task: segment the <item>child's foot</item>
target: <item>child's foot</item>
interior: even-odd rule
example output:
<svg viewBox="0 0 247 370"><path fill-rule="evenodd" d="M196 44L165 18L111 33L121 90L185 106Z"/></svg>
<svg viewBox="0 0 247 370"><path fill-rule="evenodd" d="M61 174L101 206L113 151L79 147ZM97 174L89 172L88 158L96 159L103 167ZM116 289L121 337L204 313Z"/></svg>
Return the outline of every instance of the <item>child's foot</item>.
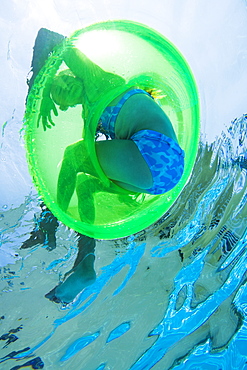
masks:
<svg viewBox="0 0 247 370"><path fill-rule="evenodd" d="M94 260L95 258L93 254L89 254L75 267L77 268L72 269L72 272L66 280L57 286L44 296L45 297L57 303L63 302L64 303L68 303L72 302L77 295L84 289L88 286L94 283L96 279L96 275L93 266Z"/></svg>

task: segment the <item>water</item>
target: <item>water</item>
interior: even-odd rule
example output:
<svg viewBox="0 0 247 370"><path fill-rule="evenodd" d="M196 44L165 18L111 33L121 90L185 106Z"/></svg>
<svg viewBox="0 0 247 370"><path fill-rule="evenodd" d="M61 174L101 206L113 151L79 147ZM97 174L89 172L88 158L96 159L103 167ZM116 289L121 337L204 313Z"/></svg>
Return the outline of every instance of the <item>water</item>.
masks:
<svg viewBox="0 0 247 370"><path fill-rule="evenodd" d="M247 71L246 65L247 19L246 2L240 0L197 3L183 0L178 4L172 1L134 2L124 1L66 2L46 1L12 1L1 1L1 117L1 196L0 203L1 249L1 304L0 319L1 369L16 369L26 365L30 368L100 370L165 369L218 370L247 369L246 270L247 167L246 162L246 93ZM23 242L28 239L40 212L39 200L27 171L23 144L19 136L27 91L26 80L30 65L33 44L38 30L43 26L66 35L87 24L109 19L126 18L144 23L164 34L182 51L191 66L198 84L202 108L202 128L201 141L196 164L189 182L176 202L163 218L146 230L128 238L114 241L97 241L95 267L97 278L95 283L86 288L72 304L65 306L51 302L44 297L72 267L77 253L77 236L61 224L57 231L57 248L48 251L46 244L38 244L32 248L20 249Z"/></svg>

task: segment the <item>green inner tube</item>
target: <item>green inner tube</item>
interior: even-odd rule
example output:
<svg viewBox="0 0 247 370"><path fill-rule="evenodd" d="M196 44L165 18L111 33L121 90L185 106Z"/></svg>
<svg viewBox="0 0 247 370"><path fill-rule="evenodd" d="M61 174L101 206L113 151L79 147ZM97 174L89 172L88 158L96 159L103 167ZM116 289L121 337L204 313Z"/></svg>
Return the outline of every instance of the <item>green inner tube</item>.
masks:
<svg viewBox="0 0 247 370"><path fill-rule="evenodd" d="M37 77L28 98L24 124L27 155L30 171L39 194L47 206L61 222L78 232L97 239L112 239L124 237L140 231L158 220L171 206L177 198L188 180L193 168L198 148L200 129L199 102L195 81L187 63L179 51L163 36L146 26L128 21L110 21L92 25L76 32L54 51ZM43 92L49 80L61 71L68 68L62 60L64 48L72 45L79 49L92 61L106 71L119 75L127 81L127 86L137 86L144 89L155 89L160 91L159 104L171 120L180 145L185 152L185 168L182 178L175 188L162 195L136 194L130 193L113 184L104 174L98 162L95 151L95 132L100 117L106 106L126 89L126 85L114 88L100 96L89 106L89 113L85 123L82 107L78 105L65 111L60 111L54 119L55 126L45 131L38 122ZM84 208L85 217L79 215L77 193L73 195L67 211L62 211L56 201L58 177L65 149L70 145L82 139L90 162L98 174L96 178L84 173L77 174L77 181L81 186L83 197L92 198L91 206ZM94 220L89 222L90 216L94 212Z"/></svg>

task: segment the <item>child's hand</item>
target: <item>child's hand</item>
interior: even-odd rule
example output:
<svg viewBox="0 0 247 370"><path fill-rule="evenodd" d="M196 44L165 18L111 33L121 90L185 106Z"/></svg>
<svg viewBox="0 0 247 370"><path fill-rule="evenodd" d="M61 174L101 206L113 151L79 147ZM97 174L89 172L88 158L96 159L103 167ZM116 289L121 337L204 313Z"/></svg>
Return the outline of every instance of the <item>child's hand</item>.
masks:
<svg viewBox="0 0 247 370"><path fill-rule="evenodd" d="M39 127L39 123L41 118L42 118L42 122L44 131L46 131L46 128L50 128L55 125L51 117L51 111L53 111L54 115L58 117L58 113L55 105L53 101L49 96L44 96L41 103L40 111L38 119L37 127Z"/></svg>

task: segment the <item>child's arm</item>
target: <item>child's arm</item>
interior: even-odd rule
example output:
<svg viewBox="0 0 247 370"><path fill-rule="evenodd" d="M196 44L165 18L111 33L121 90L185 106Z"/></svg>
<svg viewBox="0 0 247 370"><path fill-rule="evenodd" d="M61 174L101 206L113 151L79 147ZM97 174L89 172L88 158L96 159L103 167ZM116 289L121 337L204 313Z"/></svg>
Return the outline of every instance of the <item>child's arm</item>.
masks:
<svg viewBox="0 0 247 370"><path fill-rule="evenodd" d="M98 101L100 97L110 91L114 88L125 85L126 81L118 75L104 70L99 66L92 61L83 53L75 47L69 47L65 50L63 58L65 62L74 75L81 80L84 86L85 92L84 96L85 100L88 104L92 104Z"/></svg>
<svg viewBox="0 0 247 370"><path fill-rule="evenodd" d="M54 115L58 117L58 113L55 105L50 95L51 86L52 82L53 79L50 78L46 83L43 93L42 101L41 102L40 111L38 119L38 126L41 119L42 119L42 122L44 131L46 131L46 128L51 128L51 125L55 127L55 124L52 119L51 116L51 111L53 111Z"/></svg>
<svg viewBox="0 0 247 370"><path fill-rule="evenodd" d="M84 54L78 49L74 47L70 47L65 50L63 58L65 62L74 75L79 78L83 81L89 77L88 74L90 74L92 78L106 74L104 70L87 58L85 54Z"/></svg>
<svg viewBox="0 0 247 370"><path fill-rule="evenodd" d="M41 28L38 33L35 42L32 61L31 66L31 70L33 74L30 80L28 81L29 89L28 94L32 86L36 77L50 55L56 46L60 44L65 38L64 36L46 29L45 28ZM42 99L38 121L38 126L41 118L44 130L47 128L51 128L51 125L55 125L51 117L51 111L53 111L55 116L58 115L56 107L53 101L50 96L50 89L52 83L52 79L48 80L44 89Z"/></svg>

